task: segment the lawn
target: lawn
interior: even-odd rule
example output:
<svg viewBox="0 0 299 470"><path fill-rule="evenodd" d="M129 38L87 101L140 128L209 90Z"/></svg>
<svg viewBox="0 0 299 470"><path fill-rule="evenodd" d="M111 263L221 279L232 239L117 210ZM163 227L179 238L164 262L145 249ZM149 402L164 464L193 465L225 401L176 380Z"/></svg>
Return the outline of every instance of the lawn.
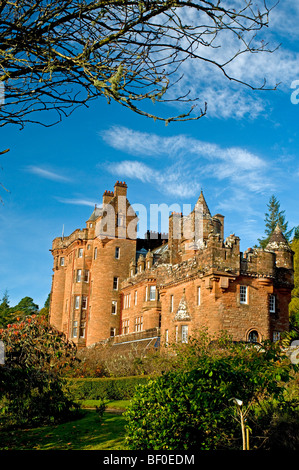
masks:
<svg viewBox="0 0 299 470"><path fill-rule="evenodd" d="M125 435L124 429L125 423L125 419L120 413L106 412L101 420L95 410L84 410L84 416L77 420L58 425L41 427L29 429L12 430L5 432L0 432L0 450L125 450L125 445L124 439Z"/></svg>

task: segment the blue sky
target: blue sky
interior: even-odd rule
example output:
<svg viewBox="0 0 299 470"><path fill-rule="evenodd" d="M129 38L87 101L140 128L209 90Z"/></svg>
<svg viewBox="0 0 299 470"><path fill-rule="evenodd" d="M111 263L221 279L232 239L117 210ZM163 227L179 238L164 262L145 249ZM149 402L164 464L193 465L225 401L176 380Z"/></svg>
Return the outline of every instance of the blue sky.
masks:
<svg viewBox="0 0 299 470"><path fill-rule="evenodd" d="M239 78L259 85L265 76L270 87L280 82L277 91L253 91L246 87L226 81L220 72L193 62L184 65L184 77L179 87L190 89L201 105L207 100L208 106L207 116L197 121L168 124L141 117L115 104L108 105L104 99L93 102L88 109L80 108L58 125L48 128L31 124L21 131L15 126L0 129L1 149L10 148L10 152L1 156L0 180L10 193L0 190L3 203L0 207L0 296L7 288L12 306L25 296L30 296L42 307L51 288L52 265L51 246L53 239L64 231L67 236L77 228L83 228L95 204L101 204L103 190L112 190L116 179L128 183L128 200L134 204L144 204L148 209L150 204L189 204L194 205L202 188L212 214L221 213L225 216L225 236L235 233L241 238L241 251L254 245L264 232L264 216L270 196L275 193L286 216L290 228L299 224L298 202L299 198L299 108L297 104L299 81L299 4L293 0L284 0L273 12L266 38L274 45L282 44L275 53L241 57L231 65L231 72ZM180 108L173 105L162 107L156 104L152 111L159 113L177 114ZM226 50L231 46L227 38Z"/></svg>

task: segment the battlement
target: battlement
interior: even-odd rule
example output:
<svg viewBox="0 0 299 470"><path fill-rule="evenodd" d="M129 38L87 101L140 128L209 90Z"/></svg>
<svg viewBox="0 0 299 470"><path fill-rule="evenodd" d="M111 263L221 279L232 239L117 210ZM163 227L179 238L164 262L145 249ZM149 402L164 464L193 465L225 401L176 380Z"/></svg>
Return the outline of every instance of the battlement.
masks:
<svg viewBox="0 0 299 470"><path fill-rule="evenodd" d="M145 233L145 238L148 240L167 240L168 238L168 233L164 232L163 233L150 230L147 230L146 235Z"/></svg>
<svg viewBox="0 0 299 470"><path fill-rule="evenodd" d="M88 230L86 229L80 230L82 229L76 229L73 233L68 236L58 237L55 238L52 243L52 250L58 249L62 249L66 248L74 242L74 241L79 240L87 240L88 238Z"/></svg>

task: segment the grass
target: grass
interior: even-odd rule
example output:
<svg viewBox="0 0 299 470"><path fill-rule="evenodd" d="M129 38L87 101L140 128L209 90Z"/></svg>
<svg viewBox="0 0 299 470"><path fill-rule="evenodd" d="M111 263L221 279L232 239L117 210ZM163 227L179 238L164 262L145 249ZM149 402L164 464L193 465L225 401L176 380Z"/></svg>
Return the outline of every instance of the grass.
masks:
<svg viewBox="0 0 299 470"><path fill-rule="evenodd" d="M10 431L0 433L0 450L125 450L125 433L124 429L125 423L125 419L122 415L109 412L105 412L101 420L95 410L85 410L82 418L62 424L53 426L47 426L29 429L9 430Z"/></svg>
<svg viewBox="0 0 299 470"><path fill-rule="evenodd" d="M94 408L100 404L100 401L94 400L86 400L81 402L81 406L84 411L84 416L77 420L54 426L46 426L29 429L21 429L5 431L0 433L0 450L125 450L124 432L125 420L121 413L105 412L101 420ZM107 409L124 411L130 400L119 400L107 402Z"/></svg>
<svg viewBox="0 0 299 470"><path fill-rule="evenodd" d="M125 410L129 404L130 400L119 400L115 401L109 401L107 404L107 408L113 410L113 409L118 410ZM101 401L97 400L84 400L80 401L80 406L83 408L95 408L100 405Z"/></svg>

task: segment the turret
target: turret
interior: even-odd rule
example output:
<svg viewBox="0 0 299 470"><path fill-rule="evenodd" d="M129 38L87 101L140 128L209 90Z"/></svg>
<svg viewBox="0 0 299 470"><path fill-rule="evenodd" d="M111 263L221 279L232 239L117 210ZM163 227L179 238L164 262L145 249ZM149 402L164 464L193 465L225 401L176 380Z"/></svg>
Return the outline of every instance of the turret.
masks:
<svg viewBox="0 0 299 470"><path fill-rule="evenodd" d="M276 255L276 267L288 269L293 270L293 252L290 247L278 223L270 238L265 250L274 252Z"/></svg>

